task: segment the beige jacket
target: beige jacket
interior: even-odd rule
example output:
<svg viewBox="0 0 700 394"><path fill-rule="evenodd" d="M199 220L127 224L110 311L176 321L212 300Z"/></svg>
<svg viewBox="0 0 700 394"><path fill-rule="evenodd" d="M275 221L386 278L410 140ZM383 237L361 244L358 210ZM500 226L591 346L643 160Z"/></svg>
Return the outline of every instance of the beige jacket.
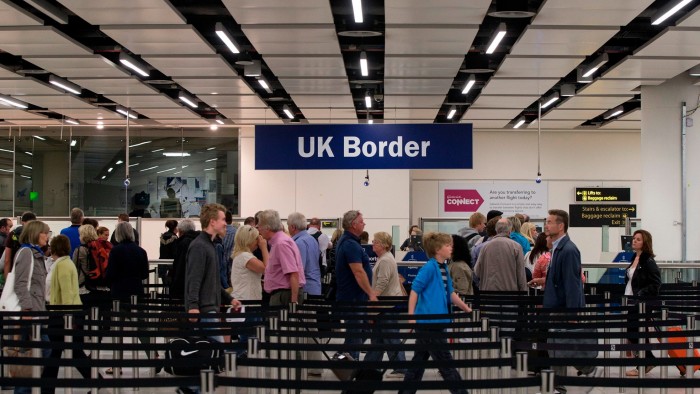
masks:
<svg viewBox="0 0 700 394"><path fill-rule="evenodd" d="M391 252L385 252L377 261L373 268L372 281L372 286L375 291L379 292L379 296L402 296L401 285L398 274L397 264Z"/></svg>

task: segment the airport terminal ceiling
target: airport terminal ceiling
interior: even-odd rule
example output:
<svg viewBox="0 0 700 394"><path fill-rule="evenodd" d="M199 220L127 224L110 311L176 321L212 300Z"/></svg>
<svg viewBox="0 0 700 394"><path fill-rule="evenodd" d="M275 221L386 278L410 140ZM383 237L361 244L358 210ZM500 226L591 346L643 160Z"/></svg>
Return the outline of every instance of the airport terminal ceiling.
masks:
<svg viewBox="0 0 700 394"><path fill-rule="evenodd" d="M85 126L122 126L127 112L135 125L195 127L290 123L360 123L372 121L398 123L473 123L475 130L521 129L568 130L614 130L640 132L641 85L658 85L700 64L700 17L697 0L588 0L437 0L429 2L413 0L310 0L298 1L264 0L128 0L116 2L75 0L0 0L0 99L0 126L57 126L70 121ZM544 107L541 121L537 122L539 105ZM497 35L503 40L492 46ZM359 12L352 6L361 3Z"/></svg>

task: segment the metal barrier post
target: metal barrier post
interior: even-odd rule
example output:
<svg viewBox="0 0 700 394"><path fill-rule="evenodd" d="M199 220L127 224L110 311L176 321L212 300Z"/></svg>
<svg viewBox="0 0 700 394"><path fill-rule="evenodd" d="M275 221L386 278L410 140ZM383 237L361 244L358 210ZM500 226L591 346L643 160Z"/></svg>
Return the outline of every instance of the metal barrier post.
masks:
<svg viewBox="0 0 700 394"><path fill-rule="evenodd" d="M488 317L483 317L485 318L481 318L481 334L489 332L489 324L490 322ZM482 368L476 368L475 375L476 373L475 379L481 379L486 375L486 371ZM488 351L484 349L485 350L477 350L476 357L475 359L479 358L484 358L488 357ZM490 338L486 337L481 337L478 342L488 342Z"/></svg>
<svg viewBox="0 0 700 394"><path fill-rule="evenodd" d="M546 369L541 371L541 383L540 394L554 394L554 379L555 375L554 371L550 369Z"/></svg>
<svg viewBox="0 0 700 394"><path fill-rule="evenodd" d="M93 347L99 342L99 337L96 333L100 328L97 322L100 316L98 307L91 307L90 312L90 320L95 322L91 327L95 335L91 336L91 340ZM98 367L94 366L91 369L91 379L96 382L99 376L99 372ZM99 350L95 347L90 354L90 360L99 360ZM93 387L90 392L97 393L98 391L98 387Z"/></svg>
<svg viewBox="0 0 700 394"><path fill-rule="evenodd" d="M39 359L42 358L42 349L37 346L41 340L41 324L31 324L31 341L34 343L32 349L32 357ZM41 375L41 365L32 365L32 378L38 379ZM42 388L34 386L31 390L32 394L40 394Z"/></svg>
<svg viewBox="0 0 700 394"><path fill-rule="evenodd" d="M112 329L116 332L116 336L113 337L113 344L121 345L123 339L120 332L121 327L115 324ZM120 300L113 300L112 307L112 312L116 313L120 312ZM122 350L115 349L113 352L113 360L122 360ZM113 375L114 379L120 377L121 373L121 367L112 367ZM121 391L119 387L116 387L112 390L117 394ZM112 321L119 322L119 316L113 316Z"/></svg>
<svg viewBox="0 0 700 394"><path fill-rule="evenodd" d="M605 315L607 318L610 314L610 311L609 311L611 295L610 291L604 291L605 305ZM611 355L610 354L610 342L611 342L610 338L606 335L604 339L604 344L607 345L604 354L604 359L609 359ZM604 377L610 377L610 367L605 365L604 369ZM607 334L611 331L606 323L603 329L604 333Z"/></svg>
<svg viewBox="0 0 700 394"><path fill-rule="evenodd" d="M271 331L279 331L279 318L274 316L269 318L269 327ZM276 348L275 348L269 352L269 357L272 359L279 360L281 357L281 352ZM271 368L271 379L275 380L279 379L280 372L279 368ZM270 336L270 342L273 344L280 344L280 337L278 333Z"/></svg>
<svg viewBox="0 0 700 394"><path fill-rule="evenodd" d="M621 298L621 306L623 307L627 307L628 305L628 297L624 295ZM619 376L621 377L625 376L625 366L621 365L620 367L619 365ZM624 393L626 389L623 387L619 387L618 389L618 393ZM621 329L621 331L626 334L628 332L627 328L625 327ZM620 338L620 344L624 344L625 343L625 339L624 338ZM627 357L626 356L626 354L621 351L620 354L620 359L623 356ZM630 313L628 312L626 311L626 313ZM624 336L627 337L626 335Z"/></svg>
<svg viewBox="0 0 700 394"><path fill-rule="evenodd" d="M131 295L130 301L132 308L132 314L138 312L136 308L136 304L138 304L138 295ZM137 379L140 377L140 372L138 367L132 367L134 378ZM139 360L139 352L136 348L131 352L133 360ZM138 339L134 336L132 336L130 341L132 345L135 344ZM136 327L132 327L128 330L132 331L136 331L139 329ZM133 391L139 391L139 387L133 387ZM135 322L138 320L134 317L130 321Z"/></svg>
<svg viewBox="0 0 700 394"><path fill-rule="evenodd" d="M681 272L680 270L676 272L676 283L680 283L682 280L682 270Z"/></svg>
<svg viewBox="0 0 700 394"><path fill-rule="evenodd" d="M74 316L70 313L64 314L64 330L68 331L73 329L74 323L73 325ZM67 380L72 378L72 367L68 367L64 369L64 376ZM68 348L64 349L66 359L73 360L73 349ZM66 333L64 337L64 341L67 345L73 343L73 337L70 333ZM67 394L72 394L73 390L72 387L66 387L63 392Z"/></svg>
<svg viewBox="0 0 700 394"><path fill-rule="evenodd" d="M256 345L256 358L266 358L265 352L260 348L259 343L266 342L266 327L263 325L259 326L256 326L256 335L258 342ZM257 367L257 371L256 375L261 379L265 379L266 375L266 371L264 367L260 366L261 367Z"/></svg>
<svg viewBox="0 0 700 394"><path fill-rule="evenodd" d="M687 315L686 318L686 330L690 331L695 329L696 322L696 315ZM693 343L695 339L694 337L688 337L688 347L686 351L686 357L690 358L694 356L694 350ZM686 372L685 377L688 379L693 379L695 370L693 363L689 363L689 365L686 365ZM686 387L686 393L693 393L694 388Z"/></svg>
<svg viewBox="0 0 700 394"><path fill-rule="evenodd" d="M490 329L490 342L499 342L499 327L493 325ZM498 379L498 367L492 367L488 369L488 374L487 378L492 379ZM489 358L494 359L498 358L498 349L489 349ZM495 390L490 390L490 392L495 392Z"/></svg>
<svg viewBox="0 0 700 394"><path fill-rule="evenodd" d="M146 320L151 323L148 329L150 331L154 331L157 326L157 317L151 317ZM150 360L154 360L158 359L158 350L148 350L147 355ZM150 291L150 299L155 301L158 297L158 291ZM150 367L149 372L151 377L156 377L156 367ZM156 344L158 341L157 337L149 337L149 344ZM168 290L168 287L163 288ZM154 305L153 303L148 305ZM149 312L153 312L150 309Z"/></svg>
<svg viewBox="0 0 700 394"><path fill-rule="evenodd" d="M509 359L512 357L512 337L503 337L501 339L500 358L504 358ZM509 379L511 376L511 368L510 364L509 364L501 368L501 379ZM511 392L511 388L508 388L507 392ZM504 391L501 387L500 391L502 392Z"/></svg>
<svg viewBox="0 0 700 394"><path fill-rule="evenodd" d="M641 317L646 314L646 302L638 302L638 311ZM641 379L645 378L646 374L646 366L638 366L638 378ZM639 345L645 345L647 342L646 338L639 337ZM646 327L640 326L638 331L641 335L646 332ZM644 394L644 387L638 387L638 394ZM640 358L644 357L641 355L646 355L646 351L642 350L640 353Z"/></svg>
<svg viewBox="0 0 700 394"><path fill-rule="evenodd" d="M200 385L202 394L215 394L214 375L214 371L211 369L200 370Z"/></svg>
<svg viewBox="0 0 700 394"><path fill-rule="evenodd" d="M226 377L236 378L237 372L236 374L237 363L237 358L236 353L230 352L224 353L225 369L224 373ZM226 386L226 394L237 394L237 388L235 385Z"/></svg>
<svg viewBox="0 0 700 394"><path fill-rule="evenodd" d="M520 351L516 353L516 365L517 377L522 378L527 377L528 373L528 356L527 352ZM517 394L526 394L526 387L519 387L517 390Z"/></svg>
<svg viewBox="0 0 700 394"><path fill-rule="evenodd" d="M663 365L661 367L660 378L664 379L668 378L668 365ZM666 308L661 309L661 320L665 322L668 320L668 314L669 310ZM664 359L668 358L668 349L662 349L660 353L660 358ZM663 386L660 390L660 394L667 394L667 388ZM659 341L663 344L668 343L668 338L662 336L661 341ZM662 333L663 332L667 331L667 326L663 325L662 324L661 329Z"/></svg>
<svg viewBox="0 0 700 394"><path fill-rule="evenodd" d="M248 337L248 358L253 359L258 358L258 338L252 337ZM248 377L252 379L256 379L260 378L258 375L258 368L254 366L249 366L248 369L249 372ZM253 393L260 393L259 388L254 388L250 391Z"/></svg>

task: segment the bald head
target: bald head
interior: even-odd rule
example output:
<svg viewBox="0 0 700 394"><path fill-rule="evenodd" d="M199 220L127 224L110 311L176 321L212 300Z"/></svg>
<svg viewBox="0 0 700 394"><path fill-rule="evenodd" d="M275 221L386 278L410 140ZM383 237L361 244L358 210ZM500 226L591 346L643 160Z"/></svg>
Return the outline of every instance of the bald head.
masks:
<svg viewBox="0 0 700 394"><path fill-rule="evenodd" d="M496 224L496 231L498 235L508 235L511 233L512 229L512 225L510 221L506 218L500 218Z"/></svg>

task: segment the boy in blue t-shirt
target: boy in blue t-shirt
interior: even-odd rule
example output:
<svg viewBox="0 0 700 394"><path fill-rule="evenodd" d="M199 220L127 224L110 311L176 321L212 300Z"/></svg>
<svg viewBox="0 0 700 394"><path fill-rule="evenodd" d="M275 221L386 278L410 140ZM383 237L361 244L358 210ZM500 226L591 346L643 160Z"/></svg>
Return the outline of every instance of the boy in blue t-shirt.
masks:
<svg viewBox="0 0 700 394"><path fill-rule="evenodd" d="M471 312L471 308L465 304L453 289L452 282L446 262L452 256L452 238L449 234L432 232L427 234L423 238L423 246L430 259L419 271L412 284L412 288L409 298L408 311L409 315L432 314L449 314L450 302L466 312ZM447 349L415 351L413 360L428 360L429 356L436 360L452 360L452 355ZM438 328L420 328L421 323L447 323L451 320L447 317L443 319L417 320L416 333L427 333L445 330ZM452 367L443 367L438 370L445 381L461 381L462 379L458 371ZM437 344L441 345L447 343L445 337L425 336L425 338L416 338L416 344ZM421 381L425 369L412 369L405 374L404 382L415 381ZM469 391L464 389L452 389L451 393L465 394ZM400 390L401 394L416 393L415 389ZM410 322L415 323L416 319Z"/></svg>

